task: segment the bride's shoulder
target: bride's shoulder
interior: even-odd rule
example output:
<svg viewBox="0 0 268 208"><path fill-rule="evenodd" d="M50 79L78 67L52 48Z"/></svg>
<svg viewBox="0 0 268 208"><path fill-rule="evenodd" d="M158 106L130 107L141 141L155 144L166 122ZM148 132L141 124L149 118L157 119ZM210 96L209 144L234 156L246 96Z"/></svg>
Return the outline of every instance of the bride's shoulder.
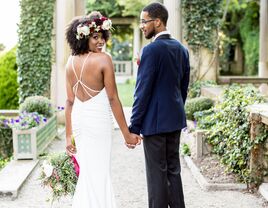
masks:
<svg viewBox="0 0 268 208"><path fill-rule="evenodd" d="M102 52L104 53L110 57L112 60L112 58L111 54L107 52Z"/></svg>
<svg viewBox="0 0 268 208"><path fill-rule="evenodd" d="M112 57L109 53L105 52L100 52L102 53L97 53L95 54L96 56L97 57L103 61L108 61L112 60Z"/></svg>
<svg viewBox="0 0 268 208"><path fill-rule="evenodd" d="M67 60L66 64L65 65L65 69L67 70L71 67L72 63L71 65L72 57L71 55L70 55Z"/></svg>

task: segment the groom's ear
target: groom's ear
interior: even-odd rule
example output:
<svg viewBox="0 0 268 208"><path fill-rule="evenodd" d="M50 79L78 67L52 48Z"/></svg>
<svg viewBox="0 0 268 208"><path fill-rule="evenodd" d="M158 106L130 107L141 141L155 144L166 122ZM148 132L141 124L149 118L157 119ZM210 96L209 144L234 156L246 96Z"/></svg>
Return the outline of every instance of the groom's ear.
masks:
<svg viewBox="0 0 268 208"><path fill-rule="evenodd" d="M163 24L159 18L156 18L154 22L155 22L155 26L158 27L159 27Z"/></svg>

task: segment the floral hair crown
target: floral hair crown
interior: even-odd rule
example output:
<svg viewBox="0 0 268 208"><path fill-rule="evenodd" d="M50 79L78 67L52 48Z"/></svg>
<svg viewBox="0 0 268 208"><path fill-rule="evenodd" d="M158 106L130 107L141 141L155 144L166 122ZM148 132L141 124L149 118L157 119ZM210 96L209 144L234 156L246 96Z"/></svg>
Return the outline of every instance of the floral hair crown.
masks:
<svg viewBox="0 0 268 208"><path fill-rule="evenodd" d="M78 25L77 28L76 38L79 40L85 38L83 37L88 37L89 35L95 32L101 32L107 30L111 30L112 28L112 21L106 17L102 16L104 17L96 18L94 19Z"/></svg>

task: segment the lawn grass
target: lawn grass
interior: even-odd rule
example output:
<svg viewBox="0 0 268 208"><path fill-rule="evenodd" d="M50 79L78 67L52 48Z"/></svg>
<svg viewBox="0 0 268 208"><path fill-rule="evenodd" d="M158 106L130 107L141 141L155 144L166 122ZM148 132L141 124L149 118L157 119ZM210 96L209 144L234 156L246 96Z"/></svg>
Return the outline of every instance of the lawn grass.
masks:
<svg viewBox="0 0 268 208"><path fill-rule="evenodd" d="M119 92L119 97L121 102L124 107L132 107L133 102L133 98L135 86L135 82L131 81L129 82L127 82L123 84L117 84L118 94Z"/></svg>

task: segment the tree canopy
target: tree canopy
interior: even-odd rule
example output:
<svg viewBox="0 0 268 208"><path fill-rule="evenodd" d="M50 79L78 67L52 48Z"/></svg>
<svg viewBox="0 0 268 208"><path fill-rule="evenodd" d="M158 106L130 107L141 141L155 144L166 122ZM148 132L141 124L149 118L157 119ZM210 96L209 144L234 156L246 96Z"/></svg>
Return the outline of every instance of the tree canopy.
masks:
<svg viewBox="0 0 268 208"><path fill-rule="evenodd" d="M147 0L135 0L137 1L129 0L88 0L87 2L87 6L86 6L88 13L95 10L101 12L104 16L113 17L125 17L129 16L134 17L138 17L142 8L151 1Z"/></svg>

